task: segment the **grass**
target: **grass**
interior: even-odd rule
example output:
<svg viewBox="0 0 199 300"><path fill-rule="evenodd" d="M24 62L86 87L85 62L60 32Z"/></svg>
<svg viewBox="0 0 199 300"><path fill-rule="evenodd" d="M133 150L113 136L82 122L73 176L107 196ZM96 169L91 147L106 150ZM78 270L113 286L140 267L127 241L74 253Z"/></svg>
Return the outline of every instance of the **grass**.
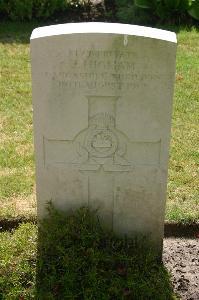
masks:
<svg viewBox="0 0 199 300"><path fill-rule="evenodd" d="M13 31L13 27L9 22L8 26L2 25L0 32L0 68L1 72L0 107L0 185L0 199L1 215L8 217L12 216L35 214L35 203L28 201L32 196L34 185L34 167L33 150L32 127L31 81L30 74L30 64L28 40L29 33L32 29L30 25L19 25ZM27 199L26 206L30 207L29 211L23 206L17 208L15 199Z"/></svg>
<svg viewBox="0 0 199 300"><path fill-rule="evenodd" d="M36 215L35 207L34 166L33 150L32 127L31 85L30 70L29 39L32 29L39 25L35 23L8 23L0 23L0 129L0 214L0 218L9 217ZM175 90L170 159L168 190L168 197L166 215L166 219L181 222L193 222L199 220L199 193L198 189L199 183L198 168L199 164L198 139L198 134L199 126L198 121L199 101L198 87L199 77L199 32L194 28L190 29L178 29L177 73Z"/></svg>
<svg viewBox="0 0 199 300"><path fill-rule="evenodd" d="M169 274L162 264L157 263L157 259L152 250L147 243L142 242L138 243L134 240L119 239L108 232L102 229L95 215L85 208L81 209L70 215L66 216L56 211L50 206L50 216L41 224L39 238L37 234L37 226L29 223L23 224L13 232L5 232L0 234L0 299L4 300L31 299L49 300L54 299L69 299L122 300L120 299L149 300L164 300L177 299L173 293ZM40 246L37 248L37 240Z"/></svg>
<svg viewBox="0 0 199 300"><path fill-rule="evenodd" d="M170 220L189 222L199 220L199 143L198 137L199 127L199 120L198 116L199 108L199 94L198 90L199 74L199 32L195 29L190 30L192 31L181 30L178 35L177 70L174 103L174 108L172 124L172 134L170 160L168 190L167 213L167 219Z"/></svg>
<svg viewBox="0 0 199 300"><path fill-rule="evenodd" d="M16 230L12 232L6 232L0 233L0 299L4 300L19 299L34 299L34 294L36 274L36 262L37 240L37 229L35 225L28 223L27 224L23 224Z"/></svg>

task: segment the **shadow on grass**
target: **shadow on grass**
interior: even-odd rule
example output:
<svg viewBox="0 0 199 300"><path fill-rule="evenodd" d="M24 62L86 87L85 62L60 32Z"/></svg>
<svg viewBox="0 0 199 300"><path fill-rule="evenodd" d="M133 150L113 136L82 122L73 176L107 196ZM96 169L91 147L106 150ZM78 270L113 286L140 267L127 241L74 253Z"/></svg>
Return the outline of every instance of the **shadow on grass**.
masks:
<svg viewBox="0 0 199 300"><path fill-rule="evenodd" d="M68 216L55 210L51 205L49 208L49 217L42 222L39 230L38 253L37 270L36 299L119 299L152 299L163 300L176 299L173 292L169 275L163 264L159 263L149 243L143 240L136 239L132 240L118 238L102 228L95 214L91 213L88 209L83 208Z"/></svg>
<svg viewBox="0 0 199 300"><path fill-rule="evenodd" d="M0 259L1 263L0 274L0 299L36 299L40 300L61 299L81 299L106 300L110 299L119 300L123 299L142 300L151 299L164 300L175 299L172 288L169 274L163 264L157 262L157 258L149 244L142 240L130 240L118 238L110 232L102 229L96 215L84 208L77 211L74 214L67 216L50 208L50 215L40 226L38 239L37 224L27 223L21 224L16 230L0 232Z"/></svg>
<svg viewBox="0 0 199 300"><path fill-rule="evenodd" d="M31 32L32 34L33 29L38 27L47 25L47 23L31 22L17 22L5 21L0 23L0 43L6 43L13 44L11 43L29 44L30 40Z"/></svg>
<svg viewBox="0 0 199 300"><path fill-rule="evenodd" d="M59 19L55 19L41 22L32 22L34 21L28 22L16 22L6 21L0 22L0 43L8 43L13 44L11 43L29 44L31 34L34 28L56 24L62 23L79 22L83 22L87 21L89 22L94 21L103 21L103 18L99 19L96 16L96 20L88 15L86 18L84 15L80 16L76 12L75 14L73 10L72 16L68 17L67 16L63 16ZM165 30L169 30L178 33L183 30L185 30L188 32L192 30L192 26L186 26L166 25L155 25L157 26L152 26ZM199 31L199 27L195 26L195 30ZM107 21L108 21L106 17L104 17L107 23ZM114 22L118 22L116 19Z"/></svg>
<svg viewBox="0 0 199 300"><path fill-rule="evenodd" d="M78 6L73 5L64 12L57 13L50 18L46 20L34 21L22 21L24 22L16 21L11 21L4 19L0 22L0 43L13 43L28 44L30 41L30 37L33 29L39 27L66 23L77 22L81 22L104 21L108 21L106 16L104 14L104 10L100 4L97 9L88 2L88 4L84 3L83 2L80 6L80 2Z"/></svg>
<svg viewBox="0 0 199 300"><path fill-rule="evenodd" d="M179 33L182 31L190 32L194 29L193 28L198 32L199 32L199 28L197 22L196 24L188 25L179 25L163 24L165 25L160 24L155 26L156 28L164 30L172 31L178 34Z"/></svg>

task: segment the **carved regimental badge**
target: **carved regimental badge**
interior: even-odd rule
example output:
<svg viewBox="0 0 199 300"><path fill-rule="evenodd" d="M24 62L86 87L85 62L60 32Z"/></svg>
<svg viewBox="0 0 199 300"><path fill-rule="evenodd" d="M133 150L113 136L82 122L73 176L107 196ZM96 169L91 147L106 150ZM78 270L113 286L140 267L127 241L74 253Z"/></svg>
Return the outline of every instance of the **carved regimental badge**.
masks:
<svg viewBox="0 0 199 300"><path fill-rule="evenodd" d="M122 133L116 129L115 119L116 109L116 102L119 97L111 96L88 96L88 106L89 110L88 121L88 128L80 132L77 136L75 140L77 147L77 151L79 155L81 162L80 170L96 170L102 167L107 171L129 171L130 164L125 158L126 149L127 145L127 137Z"/></svg>

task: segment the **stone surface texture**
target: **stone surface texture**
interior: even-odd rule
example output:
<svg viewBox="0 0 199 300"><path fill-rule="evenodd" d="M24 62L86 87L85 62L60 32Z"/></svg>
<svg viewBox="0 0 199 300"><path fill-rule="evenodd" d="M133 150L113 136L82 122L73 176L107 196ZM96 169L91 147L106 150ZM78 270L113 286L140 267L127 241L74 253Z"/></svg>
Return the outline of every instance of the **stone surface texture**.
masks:
<svg viewBox="0 0 199 300"><path fill-rule="evenodd" d="M137 234L148 234L161 247L162 241L166 192L173 91L175 72L176 38L174 33L161 30L131 25L103 23L80 23L58 25L38 28L33 31L31 38L31 56L34 118L34 136L36 160L36 170L38 213L39 217L44 216L46 209L46 202L52 201L56 207L67 211L85 205L98 210L102 222L117 233L130 235Z"/></svg>

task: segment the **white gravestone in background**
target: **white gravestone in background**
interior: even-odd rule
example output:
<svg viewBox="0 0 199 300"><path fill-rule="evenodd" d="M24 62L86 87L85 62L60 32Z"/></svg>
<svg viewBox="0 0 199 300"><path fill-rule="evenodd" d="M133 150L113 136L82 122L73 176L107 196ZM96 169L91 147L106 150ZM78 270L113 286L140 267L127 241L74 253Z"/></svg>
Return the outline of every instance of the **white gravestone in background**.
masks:
<svg viewBox="0 0 199 300"><path fill-rule="evenodd" d="M131 235L140 233L149 235L161 249L164 218L166 192L173 89L175 73L176 35L171 32L138 26L106 23L80 23L78 24L67 24L37 28L33 32L31 38L31 50L34 120L34 128L36 163L37 196L39 217L45 214L46 202L51 200L58 209L68 210L87 205L98 209L102 222L117 233Z"/></svg>

